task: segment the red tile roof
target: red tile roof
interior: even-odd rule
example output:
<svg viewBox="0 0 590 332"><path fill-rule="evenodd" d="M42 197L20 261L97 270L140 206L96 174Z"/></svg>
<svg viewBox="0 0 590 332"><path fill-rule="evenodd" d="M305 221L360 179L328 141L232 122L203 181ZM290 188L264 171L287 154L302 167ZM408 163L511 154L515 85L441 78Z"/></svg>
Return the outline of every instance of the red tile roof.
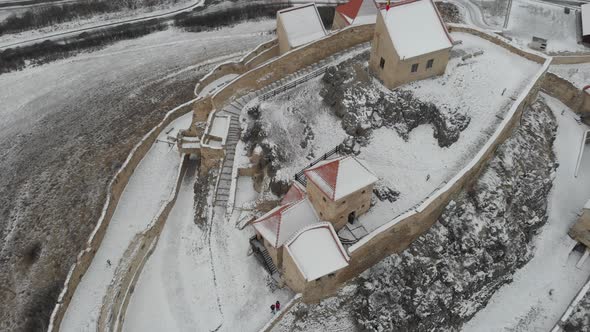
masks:
<svg viewBox="0 0 590 332"><path fill-rule="evenodd" d="M282 199L280 203L282 205L293 203L298 201L304 198L306 193L305 189L299 182L295 181L294 181L288 191Z"/></svg>
<svg viewBox="0 0 590 332"><path fill-rule="evenodd" d="M336 7L336 11L342 14L343 14L349 18L352 19L356 18L357 15L363 1L364 0L351 0L347 3L343 4Z"/></svg>

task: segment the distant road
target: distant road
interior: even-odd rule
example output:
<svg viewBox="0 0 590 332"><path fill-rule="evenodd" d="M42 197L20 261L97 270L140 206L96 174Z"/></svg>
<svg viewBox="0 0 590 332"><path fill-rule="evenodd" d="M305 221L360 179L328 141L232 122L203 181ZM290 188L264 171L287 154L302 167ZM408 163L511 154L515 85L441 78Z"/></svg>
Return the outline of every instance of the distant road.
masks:
<svg viewBox="0 0 590 332"><path fill-rule="evenodd" d="M204 5L205 0L197 0L197 2L189 6L171 11L166 13L151 15L109 23L96 25L89 27L76 29L58 33L52 33L38 37L12 43L0 45L0 50L20 46L26 46L41 41L65 37L69 35L74 35L82 32L109 27L117 26L130 23L134 23L159 18L165 18L184 12L191 11L196 8Z"/></svg>
<svg viewBox="0 0 590 332"><path fill-rule="evenodd" d="M468 17L466 17L466 23L471 24L483 29L490 30L498 30L498 28L493 26L488 25L484 18L480 8L475 4L469 0L450 0L450 2L456 5L466 13Z"/></svg>
<svg viewBox="0 0 590 332"><path fill-rule="evenodd" d="M196 3L189 6L164 13L144 16L120 21L102 24L54 33L50 33L37 37L4 44L0 44L0 50L22 46L26 46L47 40L60 39L87 31L117 26L125 24L141 22L153 19L170 17L180 13L193 11L196 8L204 6L206 0L197 0ZM348 0L325 0L323 1L316 1L316 4L325 5L344 3L348 2ZM310 0L296 0L292 1L268 1L269 4L275 5L283 3L291 3L295 4L300 3L306 3Z"/></svg>

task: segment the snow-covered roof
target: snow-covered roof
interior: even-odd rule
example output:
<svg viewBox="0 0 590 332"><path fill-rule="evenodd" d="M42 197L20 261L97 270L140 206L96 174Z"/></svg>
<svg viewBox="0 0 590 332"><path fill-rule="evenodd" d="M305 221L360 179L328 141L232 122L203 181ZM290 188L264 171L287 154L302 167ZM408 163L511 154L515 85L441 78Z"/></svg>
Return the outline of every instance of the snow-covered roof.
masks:
<svg viewBox="0 0 590 332"><path fill-rule="evenodd" d="M347 3L340 5L336 7L336 11L350 24L366 24L375 23L378 12L377 3L373 0L352 0Z"/></svg>
<svg viewBox="0 0 590 332"><path fill-rule="evenodd" d="M308 43L323 37L327 35L320 16L314 3L293 7L282 10L277 13L278 16L283 25L289 45L294 48Z"/></svg>
<svg viewBox="0 0 590 332"><path fill-rule="evenodd" d="M281 247L295 233L306 226L319 222L319 218L309 200L306 198L290 204L281 205L270 211L252 223L253 227L272 245L276 248Z"/></svg>
<svg viewBox="0 0 590 332"><path fill-rule="evenodd" d="M401 59L410 58L452 47L452 42L447 30L435 6L431 0L410 0L392 4L390 11L382 10L380 11L396 51Z"/></svg>
<svg viewBox="0 0 590 332"><path fill-rule="evenodd" d="M286 245L287 250L297 266L307 281L312 281L341 269L347 266L350 259L338 238L331 223L327 222L322 222L302 229L293 236Z"/></svg>
<svg viewBox="0 0 590 332"><path fill-rule="evenodd" d="M585 4L581 5L581 10L582 30L582 34L583 36L590 35L590 4Z"/></svg>
<svg viewBox="0 0 590 332"><path fill-rule="evenodd" d="M298 182L294 181L288 191L282 199L280 203L281 205L290 204L298 201L304 198L306 194L306 190L304 186Z"/></svg>
<svg viewBox="0 0 590 332"><path fill-rule="evenodd" d="M229 131L230 120L230 116L220 116L215 114L213 111L209 116L205 129L203 137L201 139L201 145L207 147L220 148L225 145Z"/></svg>
<svg viewBox="0 0 590 332"><path fill-rule="evenodd" d="M364 161L359 160L351 156L323 161L304 171L307 179L311 181L330 198L334 201L338 200L350 194L376 182L378 178L368 167Z"/></svg>

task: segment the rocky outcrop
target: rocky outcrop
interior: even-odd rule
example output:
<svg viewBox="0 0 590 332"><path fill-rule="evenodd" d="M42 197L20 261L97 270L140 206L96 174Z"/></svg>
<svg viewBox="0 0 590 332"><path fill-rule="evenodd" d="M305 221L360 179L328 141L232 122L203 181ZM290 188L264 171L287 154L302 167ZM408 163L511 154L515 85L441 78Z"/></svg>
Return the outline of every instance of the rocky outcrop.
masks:
<svg viewBox="0 0 590 332"><path fill-rule="evenodd" d="M538 102L525 112L522 125L507 142L503 144L473 187L465 190L446 207L438 223L427 233L401 254L390 256L357 280L359 296L355 298L354 316L362 327L369 330L446 330L459 327L485 305L493 293L503 284L510 281L514 272L531 259L532 246L531 241L537 231L547 220L547 197L552 185L552 178L556 165L552 145L556 131L556 123L551 111L542 103Z"/></svg>
<svg viewBox="0 0 590 332"><path fill-rule="evenodd" d="M412 92L401 89L390 91L381 88L370 79L363 65L363 61L367 56L366 52L350 60L329 68L322 79L324 86L320 93L324 100L342 120L342 126L349 135L356 137L361 142L370 137L371 130L385 126L394 129L403 139L407 140L411 131L420 125L431 124L434 130L434 135L440 147L448 147L458 140L461 132L468 126L470 118L456 110L441 107L429 102L424 102L414 97Z"/></svg>

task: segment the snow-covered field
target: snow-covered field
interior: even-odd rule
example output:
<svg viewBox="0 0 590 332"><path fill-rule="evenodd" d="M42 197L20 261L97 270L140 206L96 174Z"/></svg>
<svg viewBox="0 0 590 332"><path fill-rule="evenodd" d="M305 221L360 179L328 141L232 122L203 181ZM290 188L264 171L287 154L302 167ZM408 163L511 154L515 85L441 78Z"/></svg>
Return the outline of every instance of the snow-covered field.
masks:
<svg viewBox="0 0 590 332"><path fill-rule="evenodd" d="M194 200L193 188L194 176L187 175L183 182L177 201L164 228L155 251L146 264L133 293L126 315L124 331L258 331L271 318L270 305L278 300L284 304L294 295L287 289L274 289L261 263L250 253L249 238L252 234L250 229L239 230L236 226L239 210L230 218L225 218L223 209L216 208L213 218L204 227L195 223L193 204ZM239 207L257 199L250 178L241 178L235 204Z"/></svg>
<svg viewBox="0 0 590 332"><path fill-rule="evenodd" d="M550 67L549 71L569 81L577 87L581 89L586 86L590 84L590 63L582 63L584 64L558 65L554 65Z"/></svg>
<svg viewBox="0 0 590 332"><path fill-rule="evenodd" d="M513 0L508 27L505 32L507 36L512 37L521 46L526 47L532 40L533 36L547 39L547 51L556 53L563 52L590 52L590 48L577 43L576 18L575 11L571 10L570 14L565 14L563 7L539 1L527 0Z"/></svg>
<svg viewBox="0 0 590 332"><path fill-rule="evenodd" d="M208 32L193 33L172 29L131 40L121 41L94 52L88 52L40 66L0 75L0 173L0 213L0 283L19 294L0 301L0 316L3 324L17 330L19 325L29 324L25 317L33 317L40 322L47 322L43 315L50 314L67 273L95 225L101 211L108 182L140 138L157 124L168 110L194 98L193 92L196 81L220 62L236 59L259 44L273 38L274 20L264 20ZM43 253L24 275L19 262L21 254L33 244L39 246ZM30 303L38 307L31 309Z"/></svg>
<svg viewBox="0 0 590 332"><path fill-rule="evenodd" d="M415 82L401 88L414 92L415 97L423 101L429 101L451 110L456 110L471 117L469 125L461 134L459 140L448 148L441 148L434 137L432 127L427 125L420 126L411 132L406 142L394 131L383 128L376 130L370 144L361 150L360 158L368 160L372 168L380 178L401 193L396 203L380 202L359 219L369 232L425 199L428 195L456 174L475 154L493 132L512 103L512 98L518 96L524 87L539 69L540 65L519 57L489 42L468 34L452 33L454 40L463 40L462 44L454 47L454 52L461 54L483 50L484 54L469 60L467 65L463 65L460 56L450 60L445 74L441 77Z"/></svg>
<svg viewBox="0 0 590 332"><path fill-rule="evenodd" d="M90 266L83 277L75 292L61 325L61 331L95 331L101 305L108 286L114 276L115 271L133 237L144 230L156 216L164 201L169 198L173 189L180 160L178 153L174 147L162 142L157 142L152 147L136 169L124 191L109 225L103 240ZM189 126L193 114L189 112L172 123L159 135L158 139L165 141L167 136L166 132L172 130L171 134Z"/></svg>
<svg viewBox="0 0 590 332"><path fill-rule="evenodd" d="M590 274L590 262L586 261L582 267L576 269L576 264L581 254L570 253L576 243L567 234L570 226L577 221L578 215L590 196L590 156L584 162L584 167L576 179L574 173L581 136L590 127L577 123L575 114L563 104L554 98L542 94L558 121L558 131L554 146L557 159L560 165L557 170L548 204L549 219L534 242L535 248L533 259L514 275L514 281L501 288L492 298L487 307L478 313L465 327L464 331L549 331L558 320L582 285L587 281Z"/></svg>

